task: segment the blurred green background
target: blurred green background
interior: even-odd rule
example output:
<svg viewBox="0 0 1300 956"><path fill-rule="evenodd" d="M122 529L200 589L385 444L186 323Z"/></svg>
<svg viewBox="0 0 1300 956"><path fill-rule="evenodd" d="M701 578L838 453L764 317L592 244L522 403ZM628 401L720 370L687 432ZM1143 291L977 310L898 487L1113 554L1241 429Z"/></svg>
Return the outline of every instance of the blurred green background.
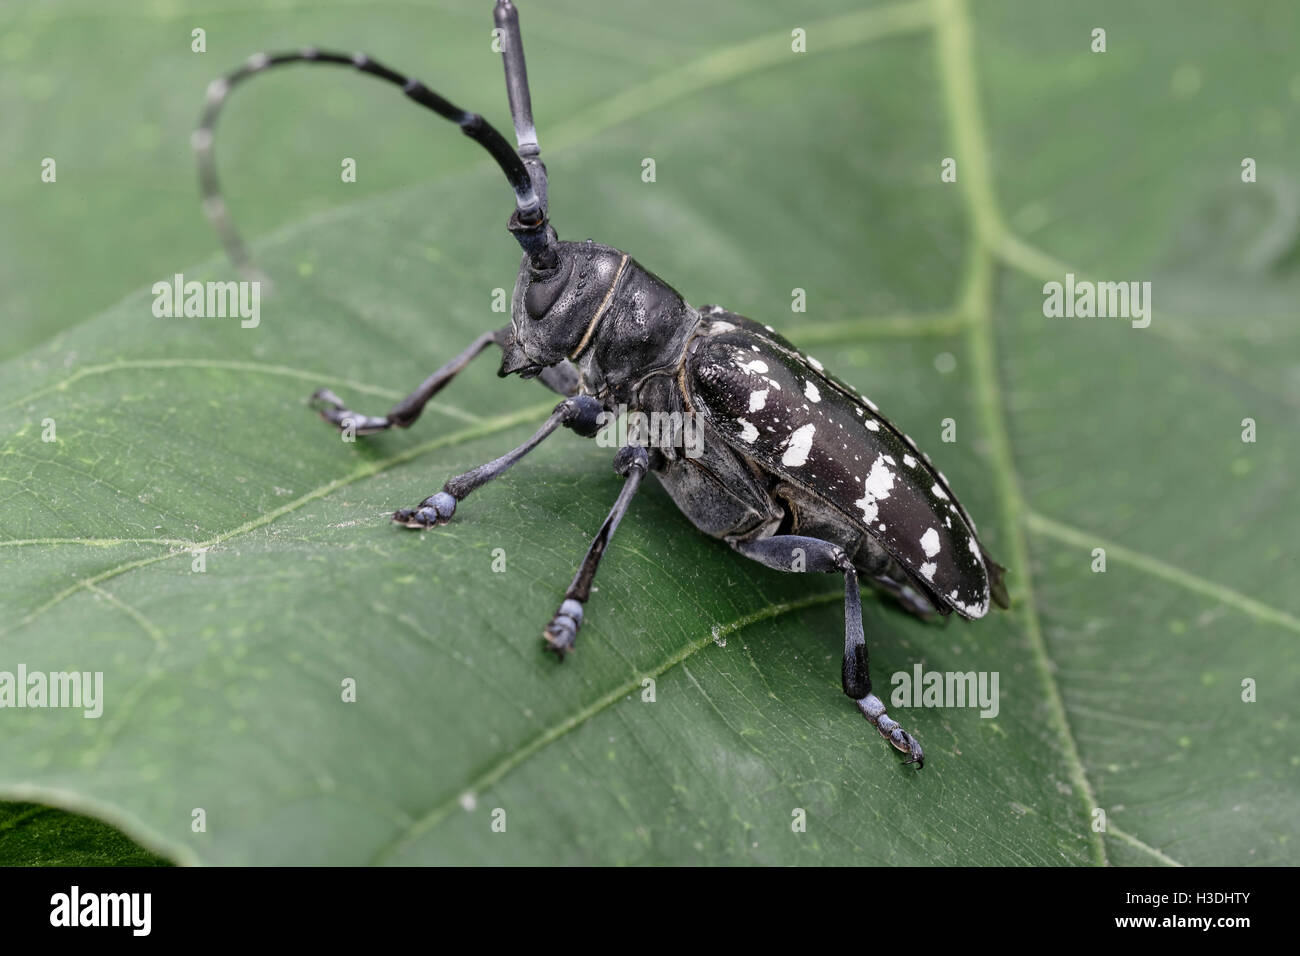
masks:
<svg viewBox="0 0 1300 956"><path fill-rule="evenodd" d="M5 410L2 636L19 660L94 660L125 678L154 668L213 697L191 720L148 691L111 732L28 721L6 736L0 794L94 812L183 862L837 862L1294 863L1296 754L1295 415L1300 399L1300 11L1291 3L1039 3L1026 0L601 4L578 0L521 5L533 96L560 234L619 244L698 304L715 301L780 328L874 398L941 461L1012 576L1013 613L938 633L870 608L876 679L912 667L1002 669L1009 699L999 724L904 712L932 758L923 778L907 778L836 693L837 589L772 577L693 537L660 496L647 495L620 530L579 655L559 678L525 651L613 496L604 450L538 452L537 470L486 492L436 556L375 518L527 434L529 419L503 417L546 396L478 369L422 435L387 436L345 453L300 405L314 384L368 383L376 410L488 325L489 290L512 283L519 255L503 229L510 198L479 149L384 86L340 70L292 68L238 90L217 129L217 160L233 215L280 288L260 334L149 323L143 290L174 273L226 276L200 209L189 139L208 82L256 51L315 45L367 51L510 131L499 61L490 49L491 2L6 2L0 8L0 402ZM378 728L320 723L320 734L249 743L248 728L317 726L323 712L238 696L249 632L258 664L284 682L359 639L395 701L380 758L368 759ZM26 803L0 806L0 862L137 862L155 858L97 823ZM457 698L456 644L391 653L375 607L339 599L359 574L379 587L418 568L426 593L384 593L395 620L427 621L436 594L441 638L495 635L495 689ZM1066 273L1156 283L1154 325L1043 319L1041 284ZM265 517L316 480L326 492L248 535L202 592L145 544L69 550L67 539L215 541ZM459 794L482 788L477 814L512 796L552 833L503 845L460 821ZM465 557L518 539L539 554L486 603ZM780 792L780 806L814 806L830 832L790 845L787 808L771 817L764 795ZM388 466L465 423L505 434ZM627 697L648 672L681 708L647 719ZM226 832L191 838L187 807L225 800ZM718 622L749 622L741 664L707 638ZM62 450L31 445L46 413L70 423ZM297 809L295 839L266 839L269 821ZM1240 678L1268 676L1257 705L1239 703ZM934 451L940 419L959 420L959 445ZM497 715L489 696L524 693L522 714ZM257 765L266 775L226 794L219 783ZM235 363L274 365L282 379L243 378ZM149 363L217 363L185 379ZM497 623L483 604L519 607L523 622ZM1109 548L1107 575L1086 573L1095 546ZM809 313L790 313L791 288L808 290ZM1243 418L1259 422L1259 444L1240 443ZM357 159L358 182L340 182L341 157ZM1113 829L1092 831L1092 807L1106 807ZM790 52L791 29L807 29L808 53ZM403 673L428 673L433 684L398 688ZM1259 182L1241 183L1242 158L1257 160ZM230 729L225 739L193 745L209 725ZM958 182L940 182L940 162L957 158ZM316 569L297 581L275 577L293 563ZM39 181L44 157L57 160L58 183ZM440 767L433 781L405 774L410 764ZM416 728L455 727L456 746ZM658 162L654 185L639 179L645 156ZM1107 29L1106 53L1089 50L1097 26Z"/></svg>

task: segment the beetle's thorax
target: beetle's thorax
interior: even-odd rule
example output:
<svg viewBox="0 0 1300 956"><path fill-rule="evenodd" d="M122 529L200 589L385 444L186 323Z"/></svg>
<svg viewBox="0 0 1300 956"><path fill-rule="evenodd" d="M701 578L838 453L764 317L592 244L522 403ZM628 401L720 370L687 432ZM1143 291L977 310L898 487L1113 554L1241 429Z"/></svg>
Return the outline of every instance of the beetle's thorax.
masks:
<svg viewBox="0 0 1300 956"><path fill-rule="evenodd" d="M552 274L534 274L526 259L522 262L512 301L512 341L507 347L501 371L528 373L568 360L578 366L584 391L612 401L627 401L634 384L653 372L676 369L680 365L686 341L699 322L699 316L673 288L618 249L589 241L555 243L561 265Z"/></svg>
<svg viewBox="0 0 1300 956"><path fill-rule="evenodd" d="M675 377L683 361L687 342L698 326L701 318L673 288L630 258L626 258L623 271L605 312L594 324L588 341L581 344L569 358L577 365L585 391L615 403L635 405L634 393L638 383L655 374L670 373Z"/></svg>

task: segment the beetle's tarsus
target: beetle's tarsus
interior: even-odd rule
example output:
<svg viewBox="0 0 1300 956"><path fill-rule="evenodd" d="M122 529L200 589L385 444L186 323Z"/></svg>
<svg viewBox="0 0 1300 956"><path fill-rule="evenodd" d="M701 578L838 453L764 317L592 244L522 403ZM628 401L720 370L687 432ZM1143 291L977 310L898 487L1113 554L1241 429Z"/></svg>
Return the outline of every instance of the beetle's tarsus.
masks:
<svg viewBox="0 0 1300 956"><path fill-rule="evenodd" d="M353 434L360 435L372 434L389 429L393 423L390 418L365 415L352 410L345 405L341 398L327 388L320 388L313 393L310 400L312 407L318 411L322 419L334 425L341 431L351 430Z"/></svg>
<svg viewBox="0 0 1300 956"><path fill-rule="evenodd" d="M560 619L558 614L544 630L543 637L546 643L545 650L555 654L557 661L562 662L567 654L573 651L576 638L576 630L570 625Z"/></svg>
<svg viewBox="0 0 1300 956"><path fill-rule="evenodd" d="M583 615L582 604L578 601L566 598L542 633L547 645L545 650L555 653L558 660L563 661L565 655L573 650L577 633L581 626Z"/></svg>
<svg viewBox="0 0 1300 956"><path fill-rule="evenodd" d="M392 520L409 528L424 529L448 523L454 515L458 500L444 490L428 497L415 508L403 508L394 512Z"/></svg>
<svg viewBox="0 0 1300 956"><path fill-rule="evenodd" d="M904 764L916 763L919 770L924 766L924 757L922 749L916 739L902 729L898 722L888 716L883 702L873 694L869 694L855 701L858 708L863 715L891 745L901 752L910 755Z"/></svg>

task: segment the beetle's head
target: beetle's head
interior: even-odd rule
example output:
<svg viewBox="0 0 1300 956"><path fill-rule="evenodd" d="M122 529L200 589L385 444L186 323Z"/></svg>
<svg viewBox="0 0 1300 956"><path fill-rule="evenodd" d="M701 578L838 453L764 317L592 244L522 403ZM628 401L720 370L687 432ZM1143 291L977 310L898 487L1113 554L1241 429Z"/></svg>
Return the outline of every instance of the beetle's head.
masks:
<svg viewBox="0 0 1300 956"><path fill-rule="evenodd" d="M620 250L593 242L566 242L555 240L549 246L558 261L553 269L537 269L525 254L512 297L512 334L505 347L500 374L518 373L531 378L544 368L576 356L588 343L594 331L596 319L607 305L625 256Z"/></svg>

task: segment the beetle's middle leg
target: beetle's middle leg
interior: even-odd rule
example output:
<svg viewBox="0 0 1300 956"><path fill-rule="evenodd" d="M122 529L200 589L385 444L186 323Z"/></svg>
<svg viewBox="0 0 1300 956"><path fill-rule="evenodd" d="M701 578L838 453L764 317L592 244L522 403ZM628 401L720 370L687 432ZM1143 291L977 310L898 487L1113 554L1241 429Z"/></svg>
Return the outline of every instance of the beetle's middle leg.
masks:
<svg viewBox="0 0 1300 956"><path fill-rule="evenodd" d="M327 388L318 389L312 396L312 403L323 419L342 429L351 427L355 434L363 435L377 433L393 427L406 428L414 424L430 400L475 358L492 344L504 347L512 327L507 327L480 335L464 350L426 378L417 388L399 402L385 416L372 416L356 412L346 406L340 397ZM577 378L572 368L564 363L542 371L538 378L550 389L562 395L571 396L576 392Z"/></svg>
<svg viewBox="0 0 1300 956"><path fill-rule="evenodd" d="M625 446L617 453L614 464L616 472L625 478L625 483L616 501L592 542L560 606L543 633L549 651L553 651L561 661L572 648L583 619L583 608L589 598L595 575L609 542L650 466L650 453L644 446L634 444Z"/></svg>
<svg viewBox="0 0 1300 956"><path fill-rule="evenodd" d="M558 404L550 416L532 437L516 448L494 460L448 480L441 491L427 497L417 507L399 509L393 515L393 520L407 527L421 529L448 523L455 511L457 504L474 490L499 477L548 437L562 425L571 429L584 437L593 437L598 429L598 420L602 410L600 402L588 395L577 395Z"/></svg>
<svg viewBox="0 0 1300 956"><path fill-rule="evenodd" d="M918 742L887 714L884 703L872 692L867 648L865 642L857 570L848 554L841 547L821 539L798 535L777 535L758 539L733 541L733 546L741 553L769 567L785 571L832 573L838 571L843 573L845 582L845 640L842 667L842 686L844 693L853 700L864 717L898 750L909 755L907 762L923 766L923 752Z"/></svg>

